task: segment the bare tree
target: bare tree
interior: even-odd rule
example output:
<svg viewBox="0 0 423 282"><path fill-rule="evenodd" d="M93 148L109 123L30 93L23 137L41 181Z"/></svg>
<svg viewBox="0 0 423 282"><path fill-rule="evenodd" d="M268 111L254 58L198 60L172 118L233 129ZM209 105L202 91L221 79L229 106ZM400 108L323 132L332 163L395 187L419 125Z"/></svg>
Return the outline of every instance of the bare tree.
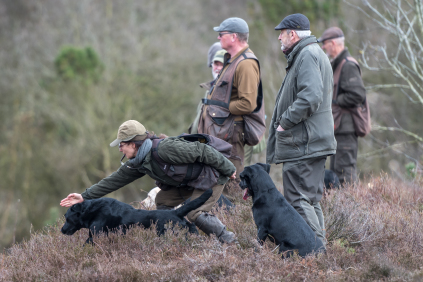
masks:
<svg viewBox="0 0 423 282"><path fill-rule="evenodd" d="M363 44L360 61L363 67L372 71L380 71L387 72L395 78L392 83L376 84L367 87L367 90L374 91L380 90L395 89L401 91L410 102L419 106L423 111L423 61L422 57L423 51L423 5L421 0L384 0L374 1L362 0L362 5L357 5L345 0L346 4L359 10L377 27L378 34L371 32L372 38ZM373 126L373 130L380 131L391 131L404 134L414 142L418 143L420 147L423 146L423 138L420 132L415 132L403 128L397 123L395 127ZM416 164L416 169L421 169L421 165L415 156L406 156ZM381 33L385 34L384 39L378 41L377 37ZM391 148L397 150L395 143Z"/></svg>

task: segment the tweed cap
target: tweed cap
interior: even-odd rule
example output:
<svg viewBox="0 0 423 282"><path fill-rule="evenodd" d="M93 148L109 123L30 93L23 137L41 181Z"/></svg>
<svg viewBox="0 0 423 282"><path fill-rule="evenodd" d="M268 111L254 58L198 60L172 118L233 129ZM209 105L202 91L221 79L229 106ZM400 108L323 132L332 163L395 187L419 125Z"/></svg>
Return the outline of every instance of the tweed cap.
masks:
<svg viewBox="0 0 423 282"><path fill-rule="evenodd" d="M236 17L232 17L225 20L217 27L214 27L214 31L218 32L227 31L237 33L248 33L249 29L248 25L245 20Z"/></svg>
<svg viewBox="0 0 423 282"><path fill-rule="evenodd" d="M297 14L293 14L289 15L282 20L279 24L279 25L275 27L275 30L289 29L292 30L310 30L310 23L308 19L305 15L298 13Z"/></svg>
<svg viewBox="0 0 423 282"><path fill-rule="evenodd" d="M332 27L325 30L320 38L318 38L318 42L322 43L322 42L326 40L333 39L337 38L344 37L343 31L338 27Z"/></svg>
<svg viewBox="0 0 423 282"><path fill-rule="evenodd" d="M129 141L133 139L136 139L137 141L141 140L145 140L147 137L147 133L148 133L144 126L142 124L135 120L128 120L121 124L118 130L117 137L110 145L112 147L118 146L120 142L125 141Z"/></svg>

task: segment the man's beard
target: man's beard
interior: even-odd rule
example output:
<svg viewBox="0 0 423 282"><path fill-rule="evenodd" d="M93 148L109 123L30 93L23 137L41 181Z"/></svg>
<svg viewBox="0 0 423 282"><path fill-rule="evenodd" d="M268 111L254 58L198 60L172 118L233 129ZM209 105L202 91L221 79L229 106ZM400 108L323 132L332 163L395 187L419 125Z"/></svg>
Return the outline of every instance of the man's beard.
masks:
<svg viewBox="0 0 423 282"><path fill-rule="evenodd" d="M287 45L283 44L282 40L281 43L281 50L283 51L287 50L292 46L291 42L287 42L289 43Z"/></svg>
<svg viewBox="0 0 423 282"><path fill-rule="evenodd" d="M218 71L217 73L213 71L213 68L212 71L213 79L216 79L219 73Z"/></svg>

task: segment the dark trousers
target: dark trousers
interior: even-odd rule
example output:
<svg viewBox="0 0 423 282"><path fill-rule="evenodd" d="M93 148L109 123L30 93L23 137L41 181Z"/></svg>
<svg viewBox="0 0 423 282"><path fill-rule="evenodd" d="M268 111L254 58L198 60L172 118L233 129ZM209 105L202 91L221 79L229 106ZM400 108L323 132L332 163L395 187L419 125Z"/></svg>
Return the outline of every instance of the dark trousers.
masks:
<svg viewBox="0 0 423 282"><path fill-rule="evenodd" d="M236 180L229 180L226 184L223 191L223 195L233 202L234 198L230 195L229 190L234 189L239 188L240 176L239 178L240 173L244 170L244 144L245 146L244 137L244 121L239 121L234 123L234 131L233 136L231 142L232 147L231 156L234 156L229 159L235 166L237 171L236 176Z"/></svg>
<svg viewBox="0 0 423 282"><path fill-rule="evenodd" d="M358 143L358 136L354 133L349 133L345 134L336 134L335 136L337 143L337 147L336 154L330 157L330 169L336 173L340 180L341 184L346 183L355 183L357 180L357 169L356 165L357 161Z"/></svg>
<svg viewBox="0 0 423 282"><path fill-rule="evenodd" d="M323 213L319 202L323 196L324 175L326 156L309 159L306 159L283 163L283 167L282 171L283 181L284 195L287 201L294 207L324 244L326 243L325 234L325 227Z"/></svg>

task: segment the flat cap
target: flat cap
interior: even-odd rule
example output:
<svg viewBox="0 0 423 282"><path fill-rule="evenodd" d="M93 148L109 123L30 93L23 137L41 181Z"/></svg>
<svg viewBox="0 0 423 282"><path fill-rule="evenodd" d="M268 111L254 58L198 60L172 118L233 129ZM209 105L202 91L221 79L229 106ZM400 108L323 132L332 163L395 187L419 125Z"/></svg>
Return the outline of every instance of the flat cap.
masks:
<svg viewBox="0 0 423 282"><path fill-rule="evenodd" d="M321 43L326 40L333 39L337 38L344 37L343 31L338 27L332 27L325 30L322 35L317 41Z"/></svg>
<svg viewBox="0 0 423 282"><path fill-rule="evenodd" d="M281 21L279 25L275 27L275 30L289 29L296 30L310 30L310 23L308 19L305 15L298 13L296 14L292 14L286 17Z"/></svg>
<svg viewBox="0 0 423 282"><path fill-rule="evenodd" d="M237 33L248 33L249 29L248 25L245 20L236 17L232 17L225 20L220 24L220 26L212 28L217 32L226 31Z"/></svg>

